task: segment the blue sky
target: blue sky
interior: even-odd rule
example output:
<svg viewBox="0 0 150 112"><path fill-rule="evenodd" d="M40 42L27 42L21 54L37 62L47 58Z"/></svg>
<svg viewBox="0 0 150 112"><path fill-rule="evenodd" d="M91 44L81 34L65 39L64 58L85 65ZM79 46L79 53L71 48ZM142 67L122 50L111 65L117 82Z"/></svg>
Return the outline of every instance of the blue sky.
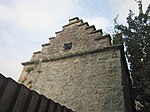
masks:
<svg viewBox="0 0 150 112"><path fill-rule="evenodd" d="M10 77L17 81L21 73L23 67L20 63L30 60L33 52L41 50L41 44L48 42L48 38L55 36L55 32L56 32L62 29L62 26L68 23L68 20L74 17L78 17L82 19L86 22L87 21L91 25L95 25L97 29L102 29L106 32L109 33L113 27L113 20L118 13L120 15L118 20L122 23L125 23L125 18L128 14L128 10L131 9L135 12L137 12L137 4L132 0L0 0L0 63L1 61L0 68L0 73L4 74L5 76ZM147 2L150 0L143 0L143 6L145 10L150 2Z"/></svg>

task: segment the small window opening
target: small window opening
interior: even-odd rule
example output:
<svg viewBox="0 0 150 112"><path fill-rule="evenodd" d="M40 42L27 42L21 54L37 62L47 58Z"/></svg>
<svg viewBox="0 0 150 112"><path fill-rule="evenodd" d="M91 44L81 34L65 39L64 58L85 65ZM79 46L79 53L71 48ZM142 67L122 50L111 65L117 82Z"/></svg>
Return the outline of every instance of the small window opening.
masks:
<svg viewBox="0 0 150 112"><path fill-rule="evenodd" d="M64 46L64 50L70 50L72 47L72 42L68 43L65 43Z"/></svg>

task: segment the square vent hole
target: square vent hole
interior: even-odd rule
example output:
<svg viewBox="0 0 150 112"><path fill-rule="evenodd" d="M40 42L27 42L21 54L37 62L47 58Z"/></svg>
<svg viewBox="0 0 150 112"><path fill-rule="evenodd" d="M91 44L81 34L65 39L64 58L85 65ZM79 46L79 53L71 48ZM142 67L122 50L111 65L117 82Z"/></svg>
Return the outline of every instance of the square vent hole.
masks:
<svg viewBox="0 0 150 112"><path fill-rule="evenodd" d="M64 46L64 50L70 50L72 47L72 42L68 43L65 43Z"/></svg>

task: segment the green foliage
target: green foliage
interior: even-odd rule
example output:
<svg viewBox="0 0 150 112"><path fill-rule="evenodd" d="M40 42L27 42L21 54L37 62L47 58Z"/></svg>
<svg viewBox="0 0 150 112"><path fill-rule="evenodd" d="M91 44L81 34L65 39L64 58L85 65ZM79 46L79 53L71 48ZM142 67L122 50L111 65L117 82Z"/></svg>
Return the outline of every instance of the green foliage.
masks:
<svg viewBox="0 0 150 112"><path fill-rule="evenodd" d="M122 33L119 33L113 36L113 45L120 45L118 44L122 45L123 44Z"/></svg>
<svg viewBox="0 0 150 112"><path fill-rule="evenodd" d="M130 9L127 19L127 25L118 24L117 19L116 17L115 20L115 32L120 33L120 31L123 35L124 44L126 48L126 54L128 61L130 65L130 71L132 78L133 82L133 86L134 92L133 91L134 99L142 105L144 106L137 111L144 112L150 112L150 5L148 6L146 11L144 12L143 13L142 6L142 1L138 0L140 1L137 1L139 9L139 14L136 16Z"/></svg>
<svg viewBox="0 0 150 112"><path fill-rule="evenodd" d="M25 70L28 74L32 71L34 70L34 66L30 66L32 67L29 67Z"/></svg>
<svg viewBox="0 0 150 112"><path fill-rule="evenodd" d="M39 63L38 61L35 61L33 65L28 67L27 67L25 71L29 74L31 71L35 70Z"/></svg>

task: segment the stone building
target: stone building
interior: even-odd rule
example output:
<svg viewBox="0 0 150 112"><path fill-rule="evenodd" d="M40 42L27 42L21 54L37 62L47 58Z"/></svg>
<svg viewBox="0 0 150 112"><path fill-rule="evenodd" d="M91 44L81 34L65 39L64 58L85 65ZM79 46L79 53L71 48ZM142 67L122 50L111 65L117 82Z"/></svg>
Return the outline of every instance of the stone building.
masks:
<svg viewBox="0 0 150 112"><path fill-rule="evenodd" d="M88 22L84 22L77 17L69 20L68 24L64 26L62 30L56 33L56 37L49 38L49 42L42 45L42 51L34 52L32 57L30 61L22 63L24 66L22 73L20 77L19 82L24 84L29 88L35 90L39 93L44 95L49 98L55 101L72 109L77 112L131 112L130 82L130 80L126 62L124 56L123 47L119 45L111 45L111 39L110 35L103 35L102 29L98 30L93 26L89 26Z"/></svg>

